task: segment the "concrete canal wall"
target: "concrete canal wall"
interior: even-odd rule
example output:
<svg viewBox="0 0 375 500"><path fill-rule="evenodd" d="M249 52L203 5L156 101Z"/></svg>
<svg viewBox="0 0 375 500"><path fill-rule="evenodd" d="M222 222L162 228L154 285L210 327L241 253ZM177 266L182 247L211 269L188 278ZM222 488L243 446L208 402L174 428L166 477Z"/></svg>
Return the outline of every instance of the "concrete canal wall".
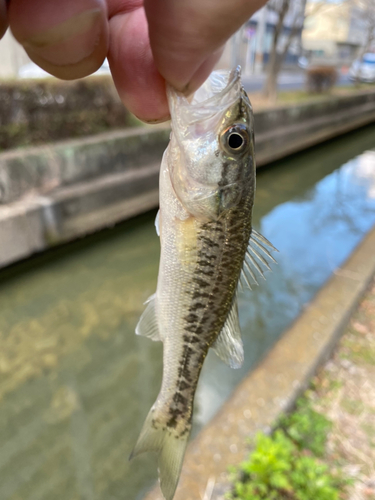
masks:
<svg viewBox="0 0 375 500"><path fill-rule="evenodd" d="M155 207L158 203L158 173L162 154L168 142L169 127L154 126L116 131L42 146L9 151L0 154L0 268L37 252L106 227ZM362 92L354 95L342 97L332 97L298 105L280 107L255 113L255 129L257 164L260 166L338 135L375 121L375 92Z"/></svg>

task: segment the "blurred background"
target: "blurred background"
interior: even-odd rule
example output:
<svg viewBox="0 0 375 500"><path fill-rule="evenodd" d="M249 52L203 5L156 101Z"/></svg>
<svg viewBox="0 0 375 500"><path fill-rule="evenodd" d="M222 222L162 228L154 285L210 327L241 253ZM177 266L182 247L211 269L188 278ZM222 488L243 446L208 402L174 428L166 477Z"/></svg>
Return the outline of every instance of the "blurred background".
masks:
<svg viewBox="0 0 375 500"><path fill-rule="evenodd" d="M127 462L142 423L160 388L163 346L133 334L145 301L156 289L160 242L153 227L158 203L158 172L162 153L168 143L169 126L144 126L122 106L111 81L107 61L95 75L75 82L63 82L49 76L30 61L8 32L0 43L0 500L141 500L156 480L155 458L147 456ZM197 434L212 418L241 380L256 366L288 326L373 227L375 219L375 0L348 0L329 2L307 2L303 0L272 0L256 14L229 40L218 69L242 65L244 84L254 105L258 173L253 225L279 249L278 264L263 284L239 295L240 318L245 348L245 366L233 372L210 352L197 391L193 435Z"/></svg>
<svg viewBox="0 0 375 500"><path fill-rule="evenodd" d="M232 38L219 64L220 67L229 68L241 64L245 76L258 76L249 80L248 84L249 90L260 89L262 80L258 77L269 72L271 66L277 66L277 71L287 72L289 78L282 82L282 88L300 88L304 80L288 72L301 74L310 67L316 65L332 66L340 73L339 83L345 83L358 77L360 81L375 82L375 77L373 73L367 76L357 71L358 65L365 63L374 66L374 43L375 9L373 0L340 0L323 2L302 0L270 0L265 7L255 13L243 27ZM25 53L8 31L0 43L0 78L5 79L34 78L48 77L47 73L31 62ZM96 74L109 74L108 64L106 60L102 67Z"/></svg>

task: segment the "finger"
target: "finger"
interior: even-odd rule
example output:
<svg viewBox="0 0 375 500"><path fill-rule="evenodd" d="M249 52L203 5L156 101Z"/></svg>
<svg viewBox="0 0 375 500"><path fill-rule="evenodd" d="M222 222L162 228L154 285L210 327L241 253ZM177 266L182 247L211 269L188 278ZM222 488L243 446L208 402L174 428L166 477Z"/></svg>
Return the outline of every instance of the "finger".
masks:
<svg viewBox="0 0 375 500"><path fill-rule="evenodd" d="M32 60L46 71L61 79L74 79L86 76L97 70L101 65L106 56L108 48L108 26L105 0L12 0L9 7L9 23L14 36L21 43Z"/></svg>
<svg viewBox="0 0 375 500"><path fill-rule="evenodd" d="M265 4L265 0L191 0L187 1L165 0L144 0L149 27L150 40L156 65L163 77L177 89L187 92L196 90L197 86L207 77L213 68L215 57L211 57L242 24L248 20L255 11ZM200 78L194 77L199 70Z"/></svg>
<svg viewBox="0 0 375 500"><path fill-rule="evenodd" d="M187 86L185 86L185 92L189 94L199 88L207 78L211 72L215 65L219 60L223 52L224 48L225 47L221 47L207 58L195 72L191 77Z"/></svg>
<svg viewBox="0 0 375 500"><path fill-rule="evenodd" d="M148 122L158 122L168 120L169 112L165 90L165 81L158 72L154 63L149 41L147 23L143 7L139 7L129 12L123 11L118 12L110 18L110 43L108 57L114 81L120 96L126 107L134 114L141 119ZM111 7L109 13L111 17Z"/></svg>
<svg viewBox="0 0 375 500"><path fill-rule="evenodd" d="M6 0L0 0L0 37L1 39L6 31L8 25L7 20L7 13Z"/></svg>

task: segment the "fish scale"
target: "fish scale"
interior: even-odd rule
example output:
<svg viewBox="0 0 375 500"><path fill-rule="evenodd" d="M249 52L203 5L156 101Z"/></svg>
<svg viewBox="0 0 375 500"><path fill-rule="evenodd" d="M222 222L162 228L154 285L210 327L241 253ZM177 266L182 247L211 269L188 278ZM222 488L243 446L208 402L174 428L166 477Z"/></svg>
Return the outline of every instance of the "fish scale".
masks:
<svg viewBox="0 0 375 500"><path fill-rule="evenodd" d="M230 72L214 72L191 101L172 89L167 89L172 119L172 131L170 143L163 157L160 176L160 208L156 224L161 243L161 254L156 294L150 298L135 332L163 342L163 373L162 386L157 399L145 421L132 456L147 451L157 451L160 484L165 500L172 500L176 489L191 428L194 398L200 373L209 349L214 349L218 356L233 368L239 368L243 360L243 348L238 318L236 295L241 275L249 286L257 273L263 274L262 265L270 266L272 245L252 228L251 219L255 188L255 167L252 112L250 102L240 82L240 70Z"/></svg>

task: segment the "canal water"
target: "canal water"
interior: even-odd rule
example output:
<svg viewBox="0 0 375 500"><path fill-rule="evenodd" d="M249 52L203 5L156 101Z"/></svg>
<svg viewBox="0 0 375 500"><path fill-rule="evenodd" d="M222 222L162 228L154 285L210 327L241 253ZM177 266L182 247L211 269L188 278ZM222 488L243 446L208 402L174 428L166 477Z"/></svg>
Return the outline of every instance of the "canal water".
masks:
<svg viewBox="0 0 375 500"><path fill-rule="evenodd" d="M159 254L159 242L154 229L154 213L149 213L104 232L28 260L0 272L0 500L140 500L156 479L155 456L141 456L129 463L128 458L144 419L159 390L162 370L162 345L134 335L134 328L143 308L143 302L155 291ZM197 392L194 421L195 434L210 420L239 382L261 359L279 336L375 223L375 150L375 126L370 126L351 134L306 151L258 172L254 225L279 248L278 263L260 286L239 295L240 316L245 348L245 362L242 370L231 370L211 352L207 358Z"/></svg>

